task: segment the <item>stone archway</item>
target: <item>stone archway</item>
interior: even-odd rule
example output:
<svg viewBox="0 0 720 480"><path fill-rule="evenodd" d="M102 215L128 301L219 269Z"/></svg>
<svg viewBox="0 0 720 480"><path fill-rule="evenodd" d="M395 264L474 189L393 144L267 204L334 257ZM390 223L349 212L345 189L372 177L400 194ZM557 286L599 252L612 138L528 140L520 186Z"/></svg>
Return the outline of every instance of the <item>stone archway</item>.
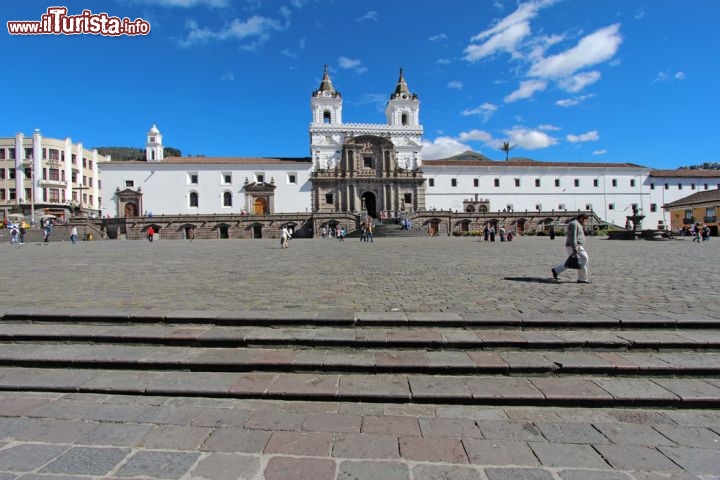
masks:
<svg viewBox="0 0 720 480"><path fill-rule="evenodd" d="M377 218L377 214L376 197L374 193L368 191L363 193L361 197L363 209L363 211L367 213L367 215L373 218Z"/></svg>
<svg viewBox="0 0 720 480"><path fill-rule="evenodd" d="M128 218L137 217L138 215L138 208L136 204L129 202L125 204L124 209L124 217Z"/></svg>

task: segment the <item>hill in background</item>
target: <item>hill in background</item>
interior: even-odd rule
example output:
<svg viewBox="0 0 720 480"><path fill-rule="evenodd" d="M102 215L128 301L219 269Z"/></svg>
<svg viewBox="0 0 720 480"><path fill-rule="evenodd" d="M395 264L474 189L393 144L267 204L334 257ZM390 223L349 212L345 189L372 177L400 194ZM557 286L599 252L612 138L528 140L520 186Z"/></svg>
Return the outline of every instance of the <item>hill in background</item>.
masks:
<svg viewBox="0 0 720 480"><path fill-rule="evenodd" d="M110 155L112 161L144 161L146 153L145 149L129 147L95 147L100 155ZM179 156L183 156L180 150L170 147L164 147L164 157Z"/></svg>
<svg viewBox="0 0 720 480"><path fill-rule="evenodd" d="M705 162L705 163L698 165L686 166L678 167L681 169L703 169L716 170L720 170L720 163L716 162Z"/></svg>

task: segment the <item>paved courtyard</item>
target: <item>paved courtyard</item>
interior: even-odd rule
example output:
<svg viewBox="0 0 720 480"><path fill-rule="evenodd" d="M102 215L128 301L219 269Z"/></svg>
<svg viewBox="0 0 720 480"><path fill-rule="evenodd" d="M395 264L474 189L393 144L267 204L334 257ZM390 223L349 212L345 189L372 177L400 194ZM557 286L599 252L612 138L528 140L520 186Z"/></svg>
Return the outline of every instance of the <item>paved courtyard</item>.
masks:
<svg viewBox="0 0 720 480"><path fill-rule="evenodd" d="M572 271L566 271L557 283L551 279L550 268L565 258L564 238L522 237L510 242L481 242L474 238L379 238L374 242L297 239L284 251L276 240L156 241L89 241L73 245L68 241L25 245L21 249L5 243L0 246L3 273L0 283L4 296L0 311L12 307L34 308L40 306L121 311L145 309L158 310L301 312L316 311L367 312L455 312L466 315L511 316L585 315L617 318L641 315L663 316L674 315L719 316L720 274L715 266L720 250L718 238L698 245L687 240L657 241L611 241L601 237L588 239L592 285L577 285Z"/></svg>
<svg viewBox="0 0 720 480"><path fill-rule="evenodd" d="M0 480L160 479L345 480L720 480L720 411L709 409L590 408L256 400L249 399L0 391ZM0 314L17 311L148 312L180 316L260 313L267 318L309 314L349 316L385 312L398 316L424 312L454 313L464 318L579 319L720 319L720 274L716 268L720 240L695 245L688 240L627 242L593 238L588 241L592 285L575 284L574 272L565 272L557 282L551 279L550 267L564 259L563 239L523 237L510 242L483 243L474 238L378 238L373 243L327 240L293 240L285 251L276 240L230 241L117 241L12 245L0 243L0 260L5 274L0 278Z"/></svg>

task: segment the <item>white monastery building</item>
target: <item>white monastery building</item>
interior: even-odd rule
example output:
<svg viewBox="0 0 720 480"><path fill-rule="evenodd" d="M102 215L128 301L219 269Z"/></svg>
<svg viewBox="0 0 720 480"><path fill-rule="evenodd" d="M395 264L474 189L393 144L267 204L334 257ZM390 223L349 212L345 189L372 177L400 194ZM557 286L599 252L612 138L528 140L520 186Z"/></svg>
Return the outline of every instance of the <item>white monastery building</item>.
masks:
<svg viewBox="0 0 720 480"><path fill-rule="evenodd" d="M446 159L423 159L419 97L409 90L402 70L385 109L385 123L343 123L343 97L333 86L326 66L321 83L310 97L309 157L288 158L200 157L164 157L163 135L154 124L146 134L146 160L117 162L65 140L44 139L37 130L29 140L19 133L13 138L0 138L0 208L11 213L19 210L27 213L30 196L44 208L78 206L107 218L177 215L247 214L254 215L346 213L369 217L395 218L419 212L448 211L459 213L523 212L550 217L559 212L592 211L602 221L623 227L634 210L645 216L643 228L665 228L670 218L661 206L697 192L720 187L720 171L696 169L656 170L630 163L541 162L523 158L496 161L471 151Z"/></svg>

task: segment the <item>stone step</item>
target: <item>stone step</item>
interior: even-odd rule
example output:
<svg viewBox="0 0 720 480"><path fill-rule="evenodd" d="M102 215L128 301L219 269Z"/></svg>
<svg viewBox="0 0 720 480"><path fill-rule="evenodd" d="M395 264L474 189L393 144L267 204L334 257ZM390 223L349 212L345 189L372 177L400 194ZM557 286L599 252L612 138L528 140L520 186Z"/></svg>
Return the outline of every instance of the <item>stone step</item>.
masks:
<svg viewBox="0 0 720 480"><path fill-rule="evenodd" d="M665 376L682 377L708 375L720 376L720 359L715 352L667 352L653 353L577 351L525 351L521 350L483 351L439 350L435 351L382 349L372 350L343 349L251 348L213 348L123 345L15 343L2 345L0 352L0 366L41 367L59 369L84 369L93 368L149 370L182 370L212 372L250 372L255 371L341 373L360 372L368 374L391 373L434 375L442 374L549 375Z"/></svg>
<svg viewBox="0 0 720 480"><path fill-rule="evenodd" d="M720 380L712 379L596 377L592 376L557 377L453 376L339 374L330 375L299 373L256 372L238 373L223 372L153 371L90 369L72 369L62 370L15 367L0 367L0 390L110 394L265 399L315 401L334 401L487 405L567 406L578 407L620 407L637 406L667 408L720 408Z"/></svg>
<svg viewBox="0 0 720 480"><path fill-rule="evenodd" d="M208 325L166 324L117 325L10 322L0 322L0 343L23 342L81 342L99 344L130 344L208 347L290 346L301 347L336 347L360 349L373 348L423 348L427 350L452 349L485 350L511 349L532 350L569 350L588 349L607 351L677 350L716 351L720 349L720 330L681 329L668 330L620 329L601 331L585 328L548 329L540 328L525 329L518 327L502 329L488 328L482 329L409 327L320 327L310 328L288 327L235 327Z"/></svg>
<svg viewBox="0 0 720 480"><path fill-rule="evenodd" d="M295 326L299 327L330 326L354 327L367 326L390 327L456 327L479 328L514 327L525 329L539 328L634 329L689 329L720 330L720 318L685 315L636 315L631 318L614 318L610 316L546 315L523 315L491 316L479 314L462 314L447 312L360 312L329 311L288 314L263 311L173 311L163 312L140 310L91 311L66 308L39 307L34 309L16 309L10 308L3 310L0 306L0 323L43 322L90 324L118 324L122 325L157 324L213 325L224 326Z"/></svg>

